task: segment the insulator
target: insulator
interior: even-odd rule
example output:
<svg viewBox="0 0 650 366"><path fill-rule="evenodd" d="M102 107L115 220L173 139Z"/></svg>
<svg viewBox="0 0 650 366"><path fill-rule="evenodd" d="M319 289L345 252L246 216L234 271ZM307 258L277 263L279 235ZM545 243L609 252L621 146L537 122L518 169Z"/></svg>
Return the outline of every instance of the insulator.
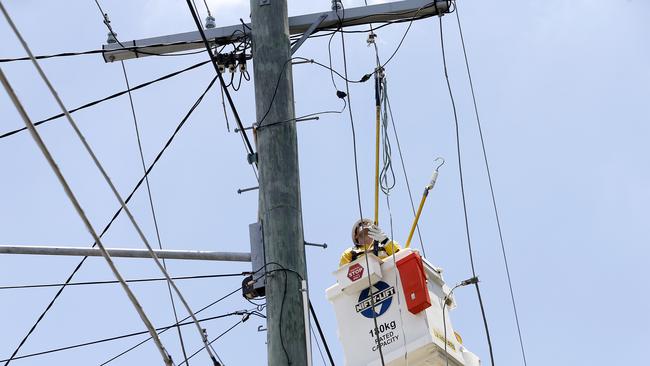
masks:
<svg viewBox="0 0 650 366"><path fill-rule="evenodd" d="M205 22L205 28L207 29L211 29L216 27L216 19L212 16L210 15L206 17Z"/></svg>
<svg viewBox="0 0 650 366"><path fill-rule="evenodd" d="M110 44L114 44L118 42L116 37L117 35L117 34L113 32L109 32L107 36L107 43Z"/></svg>

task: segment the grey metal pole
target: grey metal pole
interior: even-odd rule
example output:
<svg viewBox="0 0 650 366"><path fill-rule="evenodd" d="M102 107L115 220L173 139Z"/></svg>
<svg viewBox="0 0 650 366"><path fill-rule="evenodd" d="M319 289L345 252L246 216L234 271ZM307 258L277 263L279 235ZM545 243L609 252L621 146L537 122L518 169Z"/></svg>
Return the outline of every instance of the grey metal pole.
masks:
<svg viewBox="0 0 650 366"><path fill-rule="evenodd" d="M0 254L46 255L67 256L103 256L99 248L70 247L32 246L16 246L0 245ZM251 261L251 253L231 252L196 251L182 250L154 250L154 253L162 259L197 260L220 261L247 262ZM106 250L111 257L132 258L152 258L151 253L145 249L106 248Z"/></svg>
<svg viewBox="0 0 650 366"><path fill-rule="evenodd" d="M257 120L259 125L257 132L257 147L260 189L259 198L259 213L263 229L267 274L266 278L268 365L307 365L307 357L301 289L301 279L306 279L306 272L299 178L297 142L295 119L287 4L286 0L250 0L251 9L254 76ZM291 121L267 127L264 125L281 121Z"/></svg>

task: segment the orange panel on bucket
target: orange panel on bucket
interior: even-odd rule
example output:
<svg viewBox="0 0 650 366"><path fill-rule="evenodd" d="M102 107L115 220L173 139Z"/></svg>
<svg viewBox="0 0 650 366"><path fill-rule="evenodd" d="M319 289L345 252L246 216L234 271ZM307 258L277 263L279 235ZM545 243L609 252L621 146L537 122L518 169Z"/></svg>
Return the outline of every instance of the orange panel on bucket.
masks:
<svg viewBox="0 0 650 366"><path fill-rule="evenodd" d="M408 309L411 313L416 314L431 306L431 301L427 286L425 273L421 257L416 251L396 262L399 271L402 285Z"/></svg>

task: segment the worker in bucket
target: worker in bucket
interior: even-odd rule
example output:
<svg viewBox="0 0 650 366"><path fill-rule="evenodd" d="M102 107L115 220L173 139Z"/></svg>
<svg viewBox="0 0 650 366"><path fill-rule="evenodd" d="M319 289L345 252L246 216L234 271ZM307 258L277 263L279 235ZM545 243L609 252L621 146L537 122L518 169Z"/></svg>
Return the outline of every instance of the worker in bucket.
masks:
<svg viewBox="0 0 650 366"><path fill-rule="evenodd" d="M393 241L389 239L387 235L376 225L369 219L361 219L356 222L352 229L352 239L354 246L344 251L340 260L340 267L355 260L360 256L368 252L372 252L382 259L392 255L400 250L399 245Z"/></svg>

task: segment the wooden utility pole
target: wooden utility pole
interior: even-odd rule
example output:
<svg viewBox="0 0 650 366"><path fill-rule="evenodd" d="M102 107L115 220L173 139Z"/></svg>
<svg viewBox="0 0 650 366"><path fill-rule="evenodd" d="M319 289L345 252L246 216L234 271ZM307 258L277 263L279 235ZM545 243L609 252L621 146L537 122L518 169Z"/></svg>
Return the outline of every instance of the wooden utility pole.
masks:
<svg viewBox="0 0 650 366"><path fill-rule="evenodd" d="M259 125L257 131L257 154L259 173L259 214L262 225L266 264L266 297L268 365L307 365L307 356L300 277L306 280L306 272L299 175L297 138L295 120L291 57L287 8L286 0L250 0L253 49L253 63L257 120Z"/></svg>

